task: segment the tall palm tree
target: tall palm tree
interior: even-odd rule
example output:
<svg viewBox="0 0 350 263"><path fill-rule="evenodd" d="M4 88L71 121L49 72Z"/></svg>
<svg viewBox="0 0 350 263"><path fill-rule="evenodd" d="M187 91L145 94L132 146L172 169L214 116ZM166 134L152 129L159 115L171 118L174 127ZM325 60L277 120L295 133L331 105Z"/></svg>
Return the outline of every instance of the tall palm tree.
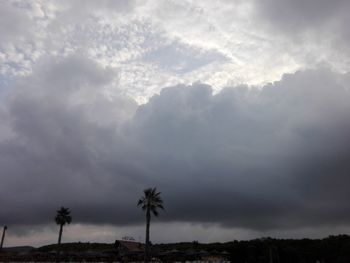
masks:
<svg viewBox="0 0 350 263"><path fill-rule="evenodd" d="M151 213L155 216L157 217L159 215L158 210L158 208L164 209L163 205L163 201L160 195L161 193L162 192L157 192L157 188L149 188L144 190L144 194L138 201L138 202L137 206L141 207L144 212L145 210L146 216L146 226L145 257L145 262L148 263L149 261L149 249L150 241L149 242L150 233L149 235L150 229Z"/></svg>
<svg viewBox="0 0 350 263"><path fill-rule="evenodd" d="M64 225L69 224L71 223L72 219L69 208L67 208L61 207L57 212L55 219L55 221L59 226L60 224L59 236L58 241L58 245L62 244L61 243L61 240L63 228Z"/></svg>

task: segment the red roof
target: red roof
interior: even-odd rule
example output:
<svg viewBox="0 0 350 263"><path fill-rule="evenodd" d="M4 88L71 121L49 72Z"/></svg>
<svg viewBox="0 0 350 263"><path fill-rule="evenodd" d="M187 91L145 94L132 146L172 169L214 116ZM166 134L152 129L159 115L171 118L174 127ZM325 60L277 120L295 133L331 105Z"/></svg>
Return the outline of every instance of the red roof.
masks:
<svg viewBox="0 0 350 263"><path fill-rule="evenodd" d="M123 248L130 252L143 252L144 250L144 245L142 243L130 241L118 240L117 239L115 243L118 247L118 248L122 247Z"/></svg>

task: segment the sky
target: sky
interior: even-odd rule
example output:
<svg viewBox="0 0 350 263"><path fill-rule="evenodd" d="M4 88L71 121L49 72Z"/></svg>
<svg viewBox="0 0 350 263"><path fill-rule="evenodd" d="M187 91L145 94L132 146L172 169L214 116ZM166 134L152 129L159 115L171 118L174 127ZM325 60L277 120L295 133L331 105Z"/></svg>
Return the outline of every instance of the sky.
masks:
<svg viewBox="0 0 350 263"><path fill-rule="evenodd" d="M62 206L71 208L73 222L64 228L63 242L112 242L125 236L132 236L138 241L144 241L145 215L136 205L145 188L156 187L161 192L165 208L158 218L152 218L151 239L153 243L187 241L212 242L259 238L269 236L281 238L318 238L341 233L350 234L350 88L350 16L350 2L346 0L215 0L171 0L0 0L0 226L8 225L5 246L29 245L38 246L57 242L58 228L54 221L56 210Z"/></svg>

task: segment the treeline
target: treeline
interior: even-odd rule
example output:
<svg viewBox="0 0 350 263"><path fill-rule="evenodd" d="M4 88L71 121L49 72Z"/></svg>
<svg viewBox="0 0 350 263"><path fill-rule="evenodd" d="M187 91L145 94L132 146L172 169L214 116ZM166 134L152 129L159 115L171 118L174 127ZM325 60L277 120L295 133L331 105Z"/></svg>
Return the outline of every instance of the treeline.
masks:
<svg viewBox="0 0 350 263"><path fill-rule="evenodd" d="M350 236L346 235L339 235L321 239L302 239L298 240L292 239L284 239L264 238L247 241L235 241L224 243L218 243L202 244L195 241L186 243L162 244L153 246L161 250L175 250L184 251L194 250L196 251L201 250L211 252L228 252L230 255L230 261L237 263L310 263L317 263L315 262L325 263L329 262L334 263L341 263L350 262Z"/></svg>
<svg viewBox="0 0 350 263"><path fill-rule="evenodd" d="M286 239L264 238L246 241L235 241L223 243L200 243L196 241L188 242L165 244L156 244L152 245L152 251L158 252L172 251L176 250L180 252L185 252L190 253L192 250L197 252L202 251L212 254L221 253L228 253L231 262L238 263L329 263L346 263L350 262L350 236L346 235L339 235L321 239ZM69 243L61 244L60 250L65 251L96 251L111 250L115 249L114 244L92 243L79 243ZM47 245L37 249L42 252L49 252L57 249L57 245Z"/></svg>
<svg viewBox="0 0 350 263"><path fill-rule="evenodd" d="M58 250L62 252L72 252L93 251L98 251L111 250L115 249L114 244L98 243L78 242L74 242L76 243L63 243L59 246L56 244L48 245L37 248L39 252L45 252L58 251Z"/></svg>

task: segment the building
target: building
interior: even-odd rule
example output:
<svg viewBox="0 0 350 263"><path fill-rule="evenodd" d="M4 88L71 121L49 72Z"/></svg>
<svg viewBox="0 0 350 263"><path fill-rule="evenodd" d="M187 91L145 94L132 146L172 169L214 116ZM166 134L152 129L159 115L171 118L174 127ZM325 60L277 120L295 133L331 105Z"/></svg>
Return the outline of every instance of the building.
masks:
<svg viewBox="0 0 350 263"><path fill-rule="evenodd" d="M115 247L117 251L118 259L119 259L123 262L134 261L142 261L144 258L144 251L145 249L144 244L138 242L127 240L116 240L115 243Z"/></svg>

